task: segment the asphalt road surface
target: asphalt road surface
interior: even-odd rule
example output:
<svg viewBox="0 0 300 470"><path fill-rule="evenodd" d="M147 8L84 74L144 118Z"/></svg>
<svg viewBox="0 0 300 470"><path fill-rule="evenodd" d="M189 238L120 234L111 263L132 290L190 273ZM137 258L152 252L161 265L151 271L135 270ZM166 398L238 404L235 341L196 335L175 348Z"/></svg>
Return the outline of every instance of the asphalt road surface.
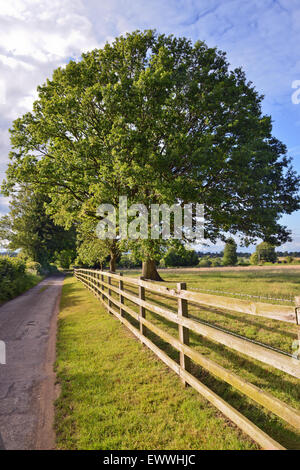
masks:
<svg viewBox="0 0 300 470"><path fill-rule="evenodd" d="M6 348L6 364L0 364L0 449L50 449L54 447L53 419L54 415L53 402L56 396L55 383L55 375L53 371L53 364L55 356L56 322L63 280L63 276L50 276L22 295L6 303L0 307L0 340L5 342Z"/></svg>

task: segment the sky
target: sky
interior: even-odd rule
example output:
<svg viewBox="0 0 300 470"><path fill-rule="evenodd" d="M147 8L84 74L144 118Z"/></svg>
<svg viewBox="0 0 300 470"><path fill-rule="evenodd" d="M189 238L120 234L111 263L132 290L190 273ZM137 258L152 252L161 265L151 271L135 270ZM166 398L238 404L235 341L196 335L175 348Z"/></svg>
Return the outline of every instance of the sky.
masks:
<svg viewBox="0 0 300 470"><path fill-rule="evenodd" d="M0 0L0 182L4 178L8 160L9 146L8 130L13 120L30 110L36 95L36 87L52 75L53 70L73 59L79 60L82 52L102 47L107 42L111 42L116 36L137 30L154 29L161 33L187 37L194 41L203 40L210 46L225 51L232 68L241 66L258 91L264 95L263 112L273 117L273 134L287 145L289 154L294 160L294 167L300 173L300 14L300 0L104 0ZM282 245L281 250L300 250L300 212L283 217L282 221L293 232L293 242ZM8 212L8 199L0 196L0 215Z"/></svg>

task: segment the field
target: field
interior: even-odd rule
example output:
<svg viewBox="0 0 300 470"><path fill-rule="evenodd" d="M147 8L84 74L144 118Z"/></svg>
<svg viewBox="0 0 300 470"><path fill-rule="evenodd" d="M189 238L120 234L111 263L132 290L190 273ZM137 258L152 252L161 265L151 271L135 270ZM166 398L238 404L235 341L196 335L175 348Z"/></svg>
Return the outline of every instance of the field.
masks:
<svg viewBox="0 0 300 470"><path fill-rule="evenodd" d="M195 288L200 291L211 290L225 292L232 294L236 294L236 297L243 298L245 296L237 294L247 294L255 296L268 297L272 299L283 299L290 302L284 302L272 301L271 303L281 303L285 305L294 305L294 296L300 295L300 266L288 266L280 268L279 266L274 269L266 267L218 268L194 268L172 269L160 270L160 273L165 282L173 286L178 282L186 282L188 289ZM136 270L123 271L124 276L140 276L142 271ZM252 299L255 300L264 300L264 299ZM269 303L270 299L265 300Z"/></svg>
<svg viewBox="0 0 300 470"><path fill-rule="evenodd" d="M95 298L78 283L68 280L64 292L61 316L58 364L63 387L65 402L60 401L61 411L58 415L59 442L62 448L68 448L72 423L79 428L79 437L87 426L90 430L89 435L74 441L75 448L86 448L87 444L95 448L105 448L107 435L103 429L107 423L97 421L97 414L102 411L89 406L91 402L105 399L105 395L97 396L102 386L99 376L103 376L102 366L106 369L105 380L112 381L117 376L124 387L138 387L142 384L135 376L143 374L142 386L147 388L147 394L160 397L158 386L148 373L155 363L161 370L161 376L166 383L172 379L172 396L164 395L163 404L158 401L160 412L151 418L161 420L160 413L164 414L165 425L171 427L179 439L166 442L161 435L163 442L160 447L152 442L137 440L136 448L193 448L244 448L247 438L242 437L239 431L229 423L225 430L220 431L218 442L210 435L209 419L205 417L205 444L200 435L203 409L210 410L215 417L221 415L207 405L198 405L205 402L190 390L182 389L179 381L156 360L150 352L142 348L118 322L103 310ZM176 272L161 271L165 281L164 285L173 286L178 282L187 282L188 289L215 290L269 296L274 298L291 299L299 293L299 275L296 270L276 270L199 272L184 270ZM297 379L265 365L192 333L190 338L192 347L211 359L296 408L300 409L300 391ZM244 336L290 353L297 334L296 326L263 318L193 306L189 307L189 314ZM193 374L272 437L288 449L300 449L300 434L287 424L207 372L193 364ZM175 426L171 404L179 397L181 402L191 395L197 400L190 410L185 409L198 423L192 433L198 436L196 440L188 433L185 438L180 434L185 427L184 421ZM79 400L83 400L82 389L86 376L77 384L77 367L94 371L97 377L91 378L93 384L84 386L84 392L90 396L83 405ZM120 427L115 412L116 401L121 398L110 381L114 401L110 405L111 433L118 433ZM147 311L146 317L175 336L177 332L175 325ZM132 347L144 364L143 369L138 372L128 367ZM119 435L114 448L132 448L134 429L126 437ZM149 332L152 341L178 361L178 353ZM105 338L105 351L115 350L114 365L103 363L103 333ZM113 336L101 330L107 322L113 322ZM147 294L147 298L161 306L162 300L158 295ZM144 436L152 433L151 428L141 420ZM74 347L81 349L81 341L84 352L84 363L78 360L78 350ZM84 423L91 414L95 420L95 428ZM229 437L234 430L241 440L233 442ZM142 407L142 399L148 399L141 390L138 402ZM93 339L92 344L80 338L80 334L85 338L90 335ZM167 307L177 309L171 299ZM123 275L138 276L138 272L131 272ZM130 406L132 398L127 396L126 404ZM96 431L98 425L101 430L102 439ZM80 420L77 410L83 407ZM127 337L125 346L122 342L123 335ZM221 427L226 420L222 419L218 422ZM75 389L67 390L70 382ZM124 286L129 291L135 289ZM79 301L83 296L84 302ZM162 381L159 387L164 386Z"/></svg>

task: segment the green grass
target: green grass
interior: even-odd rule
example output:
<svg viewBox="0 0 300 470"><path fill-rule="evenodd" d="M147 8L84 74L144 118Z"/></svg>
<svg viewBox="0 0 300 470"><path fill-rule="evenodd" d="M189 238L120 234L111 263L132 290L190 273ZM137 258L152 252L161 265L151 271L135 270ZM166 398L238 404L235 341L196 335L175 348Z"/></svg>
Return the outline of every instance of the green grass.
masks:
<svg viewBox="0 0 300 470"><path fill-rule="evenodd" d="M254 270L236 271L223 270L213 271L190 271L186 268L175 271L160 270L160 273L165 282L164 284L175 286L175 282L187 282L187 289L207 290L207 289L233 293L238 294L248 294L258 296L292 300L292 302L284 302L283 305L293 304L293 296L300 296L300 270L284 268L275 270L271 268L267 270L263 270L258 268ZM140 271L135 270L133 271L124 271L124 276L134 276L141 275ZM246 299L248 297L239 296ZM281 302L271 302L275 304ZM259 301L259 299L252 299Z"/></svg>
<svg viewBox="0 0 300 470"><path fill-rule="evenodd" d="M140 344L119 321L107 313L96 298L80 283L69 277L64 281L59 318L56 370L61 387L61 393L56 403L56 428L58 449L165 449L256 449L256 445L203 399L198 393L191 388L184 389L176 375L172 372L147 349Z"/></svg>

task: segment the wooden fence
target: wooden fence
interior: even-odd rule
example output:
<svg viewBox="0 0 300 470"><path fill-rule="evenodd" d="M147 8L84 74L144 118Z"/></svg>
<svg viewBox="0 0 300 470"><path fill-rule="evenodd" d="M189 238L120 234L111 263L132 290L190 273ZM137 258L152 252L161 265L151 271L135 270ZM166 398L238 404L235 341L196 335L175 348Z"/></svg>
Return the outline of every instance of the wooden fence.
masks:
<svg viewBox="0 0 300 470"><path fill-rule="evenodd" d="M105 271L86 269L74 269L75 276L103 302L108 311L114 315L144 344L150 349L168 366L179 375L182 382L193 387L204 397L246 433L264 449L283 449L283 447L191 374L190 365L191 359L216 377L224 381L296 428L300 431L300 412L285 403L196 351L189 346L189 334L190 330L251 358L278 369L296 378L300 379L300 361L298 357L293 358L276 351L221 330L211 325L207 325L188 317L188 303L230 310L296 324L298 325L298 309L287 306L275 305L188 291L184 283L177 284L177 288L173 289L140 279L123 277L122 273L116 274ZM146 317L147 310L156 314L165 319L178 325L178 337L173 336L151 322ZM171 358L147 337L147 328L178 351L180 355L180 364ZM145 300L145 292L158 294L164 298L176 300L178 306L177 312ZM139 323L139 328L135 327L125 316L125 312ZM124 286L124 284L138 288L138 296ZM124 303L126 299L138 307L138 312ZM113 286L112 280L118 284Z"/></svg>

